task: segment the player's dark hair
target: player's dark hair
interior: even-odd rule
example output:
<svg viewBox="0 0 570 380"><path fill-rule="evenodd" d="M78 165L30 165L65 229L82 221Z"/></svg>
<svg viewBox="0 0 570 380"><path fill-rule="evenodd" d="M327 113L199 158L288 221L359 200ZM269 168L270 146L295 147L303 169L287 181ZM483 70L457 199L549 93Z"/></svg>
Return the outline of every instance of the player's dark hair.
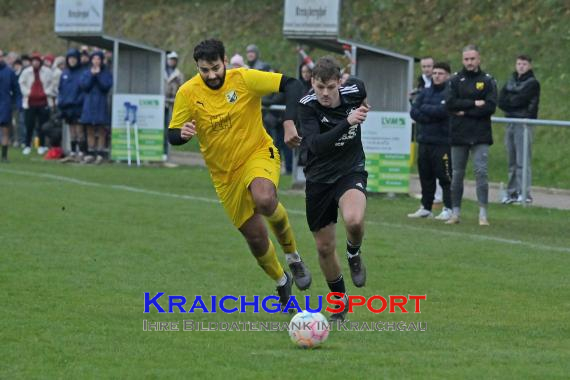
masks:
<svg viewBox="0 0 570 380"><path fill-rule="evenodd" d="M194 49L193 57L196 62L199 60L204 60L210 62L215 62L219 57L223 62L225 55L225 49L223 44L220 40L214 39L208 39L200 42Z"/></svg>
<svg viewBox="0 0 570 380"><path fill-rule="evenodd" d="M526 61L530 63L532 63L532 59L529 55L523 54L521 54L517 56L517 60L522 60Z"/></svg>
<svg viewBox="0 0 570 380"><path fill-rule="evenodd" d="M451 73L451 69L449 64L446 62L436 62L433 67L433 69L440 69L444 70L448 73Z"/></svg>
<svg viewBox="0 0 570 380"><path fill-rule="evenodd" d="M331 80L331 79L338 80L341 78L341 69L339 64L333 57L329 56L324 56L317 60L312 72L312 78L320 80L323 82L327 82Z"/></svg>

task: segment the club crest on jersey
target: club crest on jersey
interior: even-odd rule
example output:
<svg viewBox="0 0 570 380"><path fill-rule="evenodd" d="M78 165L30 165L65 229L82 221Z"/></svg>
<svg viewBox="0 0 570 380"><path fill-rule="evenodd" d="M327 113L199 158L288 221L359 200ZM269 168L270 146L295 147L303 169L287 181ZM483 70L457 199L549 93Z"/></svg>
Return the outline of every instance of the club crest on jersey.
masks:
<svg viewBox="0 0 570 380"><path fill-rule="evenodd" d="M238 98L237 94L235 90L231 90L225 94L226 100L229 102L227 103L232 103L232 104L236 102Z"/></svg>
<svg viewBox="0 0 570 380"><path fill-rule="evenodd" d="M480 91L484 89L484 82L476 82L476 89Z"/></svg>

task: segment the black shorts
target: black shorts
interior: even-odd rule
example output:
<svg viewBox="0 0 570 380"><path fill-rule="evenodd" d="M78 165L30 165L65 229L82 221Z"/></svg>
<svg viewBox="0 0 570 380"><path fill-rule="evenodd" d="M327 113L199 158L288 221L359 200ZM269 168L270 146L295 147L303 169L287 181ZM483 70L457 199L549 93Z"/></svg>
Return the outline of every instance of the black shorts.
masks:
<svg viewBox="0 0 570 380"><path fill-rule="evenodd" d="M335 182L330 184L324 183L306 182L306 215L308 224L311 231L315 232L323 228L332 223L337 223L339 200L345 192L351 189L356 189L362 191L366 197L367 194L366 189L368 175L366 171L351 173L342 177Z"/></svg>

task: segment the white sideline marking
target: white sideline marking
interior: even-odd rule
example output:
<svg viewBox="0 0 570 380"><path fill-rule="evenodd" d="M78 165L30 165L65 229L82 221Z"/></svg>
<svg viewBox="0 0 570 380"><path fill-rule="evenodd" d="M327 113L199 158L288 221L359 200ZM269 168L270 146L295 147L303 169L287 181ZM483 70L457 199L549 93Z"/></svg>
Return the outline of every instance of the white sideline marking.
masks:
<svg viewBox="0 0 570 380"><path fill-rule="evenodd" d="M188 195L183 195L150 190L124 185L112 185L86 181L74 178L50 174L4 169L0 169L0 172L42 178L52 179L78 185L93 187L107 188L151 195L203 202L214 203L219 203L218 199ZM490 241L514 245L522 246L535 249L570 253L570 248L532 243L526 241L509 239L497 237L453 231L445 231L437 229L421 228L416 226L372 221L366 221L367 224L379 225L386 228L405 229L423 232L428 232L453 237L462 237L480 241ZM292 209L286 210L291 214L305 216L305 211Z"/></svg>

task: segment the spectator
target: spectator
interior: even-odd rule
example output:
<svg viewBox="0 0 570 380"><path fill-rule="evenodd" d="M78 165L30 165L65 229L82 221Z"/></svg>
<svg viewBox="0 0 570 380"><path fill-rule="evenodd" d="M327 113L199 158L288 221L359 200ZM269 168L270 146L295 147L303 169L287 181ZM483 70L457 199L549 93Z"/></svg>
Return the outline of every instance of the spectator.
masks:
<svg viewBox="0 0 570 380"><path fill-rule="evenodd" d="M171 108L173 104L176 94L179 88L184 82L184 76L181 72L177 67L178 61L178 57L177 52L173 51L167 54L166 71L165 79L166 101L167 105Z"/></svg>
<svg viewBox="0 0 570 380"><path fill-rule="evenodd" d="M180 70L177 68L178 60L177 52L173 51L167 54L166 70L165 75L165 113L164 140L163 151L166 160L168 152L168 127L172 113L174 101L177 91L184 82L184 77Z"/></svg>
<svg viewBox="0 0 570 380"><path fill-rule="evenodd" d="M340 82L341 80L341 85L343 85L349 80L351 76L349 72L345 71L341 74Z"/></svg>
<svg viewBox="0 0 570 380"><path fill-rule="evenodd" d="M87 153L84 159L84 163L90 163L94 161L99 165L103 160L106 138L106 131L105 127L109 124L108 113L107 95L111 88L113 83L112 74L103 63L103 52L99 51L95 51L91 57L91 67L87 70L83 71L80 78L80 87L85 92L81 117L79 122L85 125L87 132Z"/></svg>
<svg viewBox="0 0 570 380"><path fill-rule="evenodd" d="M20 75L22 70L23 70L23 65L21 59L16 59L13 63L12 70L13 68L14 73L18 76Z"/></svg>
<svg viewBox="0 0 570 380"><path fill-rule="evenodd" d="M420 60L420 65L422 73L420 75L417 79L416 87L412 91L409 96L410 104L414 101L416 96L425 88L430 88L432 81L432 74L434 62L433 58L431 56L427 56Z"/></svg>
<svg viewBox="0 0 570 380"><path fill-rule="evenodd" d="M13 69L14 63L15 61L19 59L19 55L15 52L14 51L10 51L6 56L5 58L5 62L9 67Z"/></svg>
<svg viewBox="0 0 570 380"><path fill-rule="evenodd" d="M53 69L53 65L55 58L53 54L46 54L43 58L43 66L49 68L49 69Z"/></svg>
<svg viewBox="0 0 570 380"><path fill-rule="evenodd" d="M26 155L30 154L31 150L33 133L35 129L39 140L38 154L43 155L47 150L45 139L41 126L48 121L50 113L50 107L54 105L52 90L52 71L48 68L43 66L42 58L39 53L34 53L31 57L32 65L24 69L19 79L20 88L22 93L22 104L25 114L26 135L25 146L22 154Z"/></svg>
<svg viewBox="0 0 570 380"><path fill-rule="evenodd" d="M21 101L19 105L15 105L14 109L15 113L14 117L15 121L14 129L15 133L14 132L13 139L14 147L24 147L25 143L26 129L24 119L24 113L21 107ZM13 65L13 69L16 75L17 80L18 80L24 68L22 59L17 59ZM19 90L19 84L18 87Z"/></svg>
<svg viewBox="0 0 570 380"><path fill-rule="evenodd" d="M253 44L249 44L246 49L246 53L247 63L250 68L263 71L267 71L267 72L271 71L271 66L265 62L260 60L260 52L257 46Z"/></svg>
<svg viewBox="0 0 570 380"><path fill-rule="evenodd" d="M412 91L409 96L410 104L413 104L416 96L425 88L431 87L432 81L432 77L434 61L433 57L429 56L420 59L420 67L422 72L418 78L416 86ZM442 189L439 183L436 182L436 191L433 203L442 203ZM416 128L414 123L414 130ZM416 135L417 131L413 134Z"/></svg>
<svg viewBox="0 0 570 380"><path fill-rule="evenodd" d="M53 77L53 92L56 100L57 100L59 84L60 83L60 79L65 68L66 62L66 58L61 56L59 56L55 58L54 63L52 67Z"/></svg>
<svg viewBox="0 0 570 380"><path fill-rule="evenodd" d="M436 179L439 179L443 192L444 207L442 211L435 219L442 220L448 220L451 216L452 207L450 190L451 180L451 157L449 130L449 118L445 101L447 90L447 83L450 73L450 66L446 63L436 63L433 68L432 85L419 93L412 106L411 117L417 122L418 162L418 169L422 191L421 208L407 216L411 218L431 218L436 188Z"/></svg>
<svg viewBox="0 0 570 380"><path fill-rule="evenodd" d="M269 134L272 138L281 155L284 159L285 166L285 170L288 175L292 173L292 150L284 142L283 111L277 110L269 110L263 114L263 124ZM265 107L269 107L272 105L286 105L286 98L284 93L279 92L267 95L262 98L262 105Z"/></svg>
<svg viewBox="0 0 570 380"><path fill-rule="evenodd" d="M89 51L87 46L83 45L80 50L80 66L85 69L89 68L90 60L91 57L90 56Z"/></svg>
<svg viewBox="0 0 570 380"><path fill-rule="evenodd" d="M29 55L25 54L21 56L22 65L23 69L24 69L30 66L31 64L31 59Z"/></svg>
<svg viewBox="0 0 570 380"><path fill-rule="evenodd" d="M312 70L309 64L305 63L304 63L300 65L299 70L299 77L301 82L303 86L303 95L312 89L311 80L312 74Z"/></svg>
<svg viewBox="0 0 570 380"><path fill-rule="evenodd" d="M540 94L540 85L532 70L532 59L526 55L519 55L516 60L515 71L502 89L499 98L499 107L504 111L506 116L512 118L526 118L537 119ZM502 204L533 202L530 194L531 182L531 164L530 160L532 141L532 129L529 125L528 148L529 157L527 171L527 198L523 201L522 190L523 146L524 124L511 123L506 127L505 142L508 158L508 170L509 178L506 197L502 200Z"/></svg>
<svg viewBox="0 0 570 380"><path fill-rule="evenodd" d="M83 128L79 122L82 112L84 94L80 86L80 82L83 71L80 65L80 53L77 49L73 48L68 50L66 57L66 67L61 76L58 87L58 100L57 105L63 119L69 126L71 145L71 153L61 161L66 162L80 160L83 155L85 150L84 143L84 133Z"/></svg>
<svg viewBox="0 0 570 380"><path fill-rule="evenodd" d="M234 68L247 67L245 64L243 57L239 54L236 53L231 57L230 62L229 68Z"/></svg>
<svg viewBox="0 0 570 380"><path fill-rule="evenodd" d="M6 63L4 59L4 54L2 50L0 50L0 130L2 134L1 147L1 162L8 162L8 149L10 134L10 128L12 124L12 113L13 103L15 103L19 106L21 102L21 96L17 78L14 72Z"/></svg>
<svg viewBox="0 0 570 380"><path fill-rule="evenodd" d="M495 80L480 68L480 54L478 48L474 45L467 45L462 52L463 69L450 80L449 92L446 99L447 108L451 113L450 122L451 144L452 176L451 192L453 209L453 215L445 224L458 224L460 220L460 210L463 193L463 182L469 154L472 154L476 183L476 192L479 205L479 226L489 226L487 213L488 199L488 157L489 147L493 142L491 126L491 115L495 112L497 100L497 92Z"/></svg>
<svg viewBox="0 0 570 380"><path fill-rule="evenodd" d="M112 67L113 61L113 52L110 50L103 50L104 54L104 63L108 68Z"/></svg>

